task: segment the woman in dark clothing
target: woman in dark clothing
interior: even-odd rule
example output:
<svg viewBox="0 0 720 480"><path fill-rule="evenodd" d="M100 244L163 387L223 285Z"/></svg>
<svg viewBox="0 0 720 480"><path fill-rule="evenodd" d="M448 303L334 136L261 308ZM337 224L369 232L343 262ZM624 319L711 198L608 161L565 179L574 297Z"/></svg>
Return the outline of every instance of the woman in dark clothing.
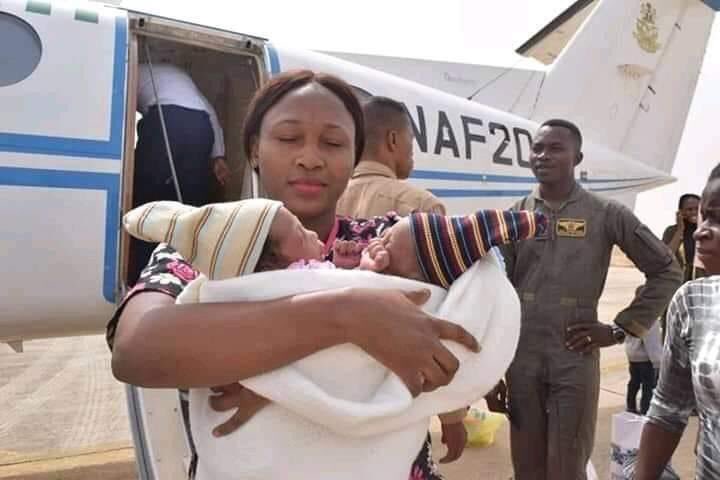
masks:
<svg viewBox="0 0 720 480"><path fill-rule="evenodd" d="M685 282L697 277L697 273L694 267L695 247L695 243L693 239L693 235L697 227L698 210L700 201L700 196L693 194L687 193L680 196L678 210L676 214L676 224L667 227L663 235L663 242L667 244L675 255L680 265L683 269L684 281Z"/></svg>

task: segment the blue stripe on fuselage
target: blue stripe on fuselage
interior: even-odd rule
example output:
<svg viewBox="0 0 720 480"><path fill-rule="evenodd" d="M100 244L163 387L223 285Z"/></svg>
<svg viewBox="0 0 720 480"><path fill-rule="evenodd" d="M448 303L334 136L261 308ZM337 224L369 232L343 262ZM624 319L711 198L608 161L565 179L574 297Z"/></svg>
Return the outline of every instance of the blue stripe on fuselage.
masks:
<svg viewBox="0 0 720 480"><path fill-rule="evenodd" d="M464 181L500 183L536 183L536 178L531 176L521 176L501 175L477 173L454 172L448 171L418 170L414 170L411 175L411 178L416 179L441 180ZM648 181L657 179L657 177L644 177L642 178L627 178L605 179L592 179L582 180L582 183L586 183L590 184L595 183L638 182Z"/></svg>
<svg viewBox="0 0 720 480"><path fill-rule="evenodd" d="M463 189L441 188L429 188L428 190L439 198L477 198L498 197L502 198L507 197L523 197L531 193L531 189L490 190L478 189ZM654 182L644 182L642 183L628 184L620 186L610 187L603 187L587 188L590 192L601 193L612 192L653 185ZM508 182L499 182L503 184Z"/></svg>
<svg viewBox="0 0 720 480"><path fill-rule="evenodd" d="M70 138L0 133L0 152L53 155L69 160L73 157L95 158L122 161L125 109L127 33L127 18L119 14L115 21L114 51L110 117L110 138L106 141L100 141ZM67 188L105 191L107 195L106 208L104 257L102 293L107 302L115 302L116 277L118 256L118 237L120 206L120 174L37 169L33 168L0 167L0 185L28 187Z"/></svg>

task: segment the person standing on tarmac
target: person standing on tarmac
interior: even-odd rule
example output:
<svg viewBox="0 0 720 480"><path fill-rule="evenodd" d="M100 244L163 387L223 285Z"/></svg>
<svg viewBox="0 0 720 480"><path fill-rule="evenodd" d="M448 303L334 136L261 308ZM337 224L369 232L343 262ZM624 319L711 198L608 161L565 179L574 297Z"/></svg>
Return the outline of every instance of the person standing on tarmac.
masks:
<svg viewBox="0 0 720 480"><path fill-rule="evenodd" d="M683 281L686 282L695 278L697 273L694 265L695 249L695 242L692 236L697 228L698 213L700 198L697 194L687 193L680 196L676 218L676 224L667 227L664 232L662 239L669 246L670 250L674 253L679 264L683 269Z"/></svg>
<svg viewBox="0 0 720 480"><path fill-rule="evenodd" d="M549 120L542 124L532 141L531 168L540 185L513 208L543 211L549 218L548 235L504 249L507 272L522 302L522 328L516 356L506 376L507 388L502 381L486 398L490 410L509 413L511 423L511 448L515 480L581 480L586 478L586 466L593 450L600 380L599 349L623 342L626 334L641 337L649 330L681 282L681 273L669 249L628 209L616 202L587 191L575 181L575 168L582 160L582 134L576 125L564 120ZM618 245L647 277L646 283L629 306L620 312L611 326L598 322L597 306L606 280L614 244Z"/></svg>
<svg viewBox="0 0 720 480"><path fill-rule="evenodd" d="M625 349L628 360L630 379L627 386L626 403L626 408L628 412L645 415L648 411L656 384L662 359L663 349L659 322L656 322L646 335L642 339L630 336L625 340ZM639 410L637 402L637 393L642 390Z"/></svg>

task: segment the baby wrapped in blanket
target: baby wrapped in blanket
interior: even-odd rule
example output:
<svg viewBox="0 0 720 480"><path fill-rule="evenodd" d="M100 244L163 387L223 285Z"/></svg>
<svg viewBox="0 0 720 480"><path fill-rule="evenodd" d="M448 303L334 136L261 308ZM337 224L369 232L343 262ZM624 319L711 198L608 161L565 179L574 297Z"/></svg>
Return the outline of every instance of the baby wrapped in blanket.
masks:
<svg viewBox="0 0 720 480"><path fill-rule="evenodd" d="M211 428L225 420L225 415L209 408L210 389L192 389L190 396L191 426L199 457L198 479L360 478L405 479L427 430L431 415L461 408L481 398L504 373L514 354L519 331L520 306L513 289L493 260L480 260L491 246L530 237L547 225L543 216L527 212L482 211L467 217L414 214L398 223L369 246L362 259L366 268L382 269L390 275L358 270L310 269L276 270L248 275L264 264L281 268L295 262L312 260L321 265L322 243L277 201L248 200L196 208L170 202L155 202L135 209L124 218L126 230L140 239L168 242L205 275L188 285L178 303L270 300L300 293L343 287L394 288L406 290L431 289L431 298L422 308L434 315L462 325L478 339L484 348L477 354L453 344L446 344L461 363L452 384L414 399L400 379L356 346L343 345L327 349L287 366L240 383L273 402L232 435L221 438L212 437ZM448 291L417 281L422 279L447 287Z"/></svg>

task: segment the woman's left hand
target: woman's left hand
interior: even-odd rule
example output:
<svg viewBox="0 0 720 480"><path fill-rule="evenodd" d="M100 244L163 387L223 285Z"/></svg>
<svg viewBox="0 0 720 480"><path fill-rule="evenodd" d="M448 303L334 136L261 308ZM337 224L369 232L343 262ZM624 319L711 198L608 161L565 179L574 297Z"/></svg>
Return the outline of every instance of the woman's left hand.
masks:
<svg viewBox="0 0 720 480"><path fill-rule="evenodd" d="M217 437L222 437L234 432L248 421L263 408L268 405L270 401L237 383L232 383L227 385L210 388L216 395L210 397L209 401L212 409L216 411L221 412L236 409L235 413L226 421L213 429L213 435Z"/></svg>

